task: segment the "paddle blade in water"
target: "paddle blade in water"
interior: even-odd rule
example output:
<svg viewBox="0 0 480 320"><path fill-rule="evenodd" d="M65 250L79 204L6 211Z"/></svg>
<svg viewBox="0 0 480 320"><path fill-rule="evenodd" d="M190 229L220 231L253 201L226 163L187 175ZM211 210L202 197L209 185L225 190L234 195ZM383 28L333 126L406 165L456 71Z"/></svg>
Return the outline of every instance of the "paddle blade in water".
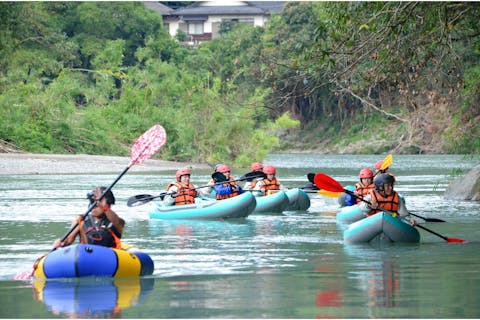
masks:
<svg viewBox="0 0 480 320"><path fill-rule="evenodd" d="M317 173L314 178L314 184L321 189L323 189L332 192L344 192L345 190L341 184L331 177L323 173Z"/></svg>
<svg viewBox="0 0 480 320"><path fill-rule="evenodd" d="M447 240L447 242L463 243L467 242L466 241L466 240L458 238L449 238L445 239Z"/></svg>
<svg viewBox="0 0 480 320"><path fill-rule="evenodd" d="M156 152L166 141L166 133L164 128L160 125L154 125L137 139L131 149L130 163L129 163L128 167L131 167L132 165L141 163L146 160Z"/></svg>

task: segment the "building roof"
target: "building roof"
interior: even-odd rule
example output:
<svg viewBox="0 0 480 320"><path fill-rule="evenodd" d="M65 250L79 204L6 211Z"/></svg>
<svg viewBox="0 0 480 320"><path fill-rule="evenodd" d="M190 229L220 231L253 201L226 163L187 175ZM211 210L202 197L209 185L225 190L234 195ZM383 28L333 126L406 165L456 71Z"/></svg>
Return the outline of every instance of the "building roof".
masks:
<svg viewBox="0 0 480 320"><path fill-rule="evenodd" d="M173 12L175 10L157 1L144 1L144 4L147 9L150 9L155 11L161 15L163 16L167 15L171 15Z"/></svg>
<svg viewBox="0 0 480 320"><path fill-rule="evenodd" d="M213 5L203 6L201 1L198 1L190 6L174 10L171 14L179 16L198 15L262 15L266 14L279 13L282 11L285 1L245 1L243 5Z"/></svg>

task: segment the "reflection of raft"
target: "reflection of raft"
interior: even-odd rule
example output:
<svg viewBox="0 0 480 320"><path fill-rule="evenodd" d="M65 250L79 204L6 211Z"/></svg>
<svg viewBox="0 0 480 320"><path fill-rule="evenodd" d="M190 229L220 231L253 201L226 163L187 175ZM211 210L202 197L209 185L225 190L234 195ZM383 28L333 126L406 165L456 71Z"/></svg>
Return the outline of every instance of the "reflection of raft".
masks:
<svg viewBox="0 0 480 320"><path fill-rule="evenodd" d="M296 188L285 191L289 201L289 203L285 209L287 211L303 211L307 210L310 206L310 199L307 193L300 189Z"/></svg>
<svg viewBox="0 0 480 320"><path fill-rule="evenodd" d="M247 217L254 209L256 205L256 199L250 192L246 192L238 196L222 200L206 199L197 199L195 204L172 206L164 206L160 203L157 203L154 210L148 213L151 219L211 219L240 218Z"/></svg>
<svg viewBox="0 0 480 320"><path fill-rule="evenodd" d="M44 303L53 314L77 318L114 318L123 309L136 305L140 298L152 290L154 286L154 278L148 278L130 277L128 278L117 278L113 279L103 278L96 278L68 280L34 280L33 286L35 294L35 299Z"/></svg>
<svg viewBox="0 0 480 320"><path fill-rule="evenodd" d="M257 196L256 199L257 204L254 213L280 213L284 211L289 204L289 199L285 192L281 190L282 191L274 192L265 196Z"/></svg>
<svg viewBox="0 0 480 320"><path fill-rule="evenodd" d="M382 242L406 242L415 243L420 241L420 235L417 229L401 220L383 212L380 212L366 218L350 224L344 232L344 241L347 243L352 243L373 242L377 241Z"/></svg>
<svg viewBox="0 0 480 320"><path fill-rule="evenodd" d="M339 223L343 223L348 224L358 221L366 217L365 216L364 214L360 209L358 205L354 205L352 206L346 206L342 207L336 215L336 218Z"/></svg>
<svg viewBox="0 0 480 320"><path fill-rule="evenodd" d="M34 272L34 278L54 278L93 277L121 277L151 275L154 269L154 264L151 258L146 254L133 248L127 250L119 249L114 249L98 245L84 244L75 244L52 251L39 260Z"/></svg>

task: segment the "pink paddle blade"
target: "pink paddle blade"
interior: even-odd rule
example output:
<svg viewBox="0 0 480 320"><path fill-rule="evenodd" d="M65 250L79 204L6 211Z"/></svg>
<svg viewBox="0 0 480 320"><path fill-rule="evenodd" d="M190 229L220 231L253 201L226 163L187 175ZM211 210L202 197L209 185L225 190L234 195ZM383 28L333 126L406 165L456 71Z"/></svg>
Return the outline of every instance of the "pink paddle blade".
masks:
<svg viewBox="0 0 480 320"><path fill-rule="evenodd" d="M22 272L13 277L13 280L28 280L32 279L33 273L32 271L26 271Z"/></svg>
<svg viewBox="0 0 480 320"><path fill-rule="evenodd" d="M344 192L344 189L345 190L341 184L331 177L323 173L316 173L314 179L314 183L318 188L333 192Z"/></svg>
<svg viewBox="0 0 480 320"><path fill-rule="evenodd" d="M164 128L160 125L154 125L141 136L138 138L132 147L131 152L129 167L133 166L132 165L141 163L151 157L166 141L166 133Z"/></svg>

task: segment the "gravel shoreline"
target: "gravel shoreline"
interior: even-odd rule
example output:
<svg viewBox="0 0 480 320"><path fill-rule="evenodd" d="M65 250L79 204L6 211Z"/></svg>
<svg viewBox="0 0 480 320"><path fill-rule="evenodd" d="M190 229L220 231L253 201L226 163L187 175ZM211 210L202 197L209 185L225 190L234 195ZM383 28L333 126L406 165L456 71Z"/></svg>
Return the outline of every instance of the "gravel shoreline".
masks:
<svg viewBox="0 0 480 320"><path fill-rule="evenodd" d="M82 154L74 155L46 154L15 153L0 153L0 175L27 174L73 174L118 173L122 172L129 163L130 157L105 156L91 155ZM132 166L130 170L134 172L158 172L174 170L183 167L188 167L192 169L207 169L212 168L205 164L196 164L149 159L141 164Z"/></svg>

